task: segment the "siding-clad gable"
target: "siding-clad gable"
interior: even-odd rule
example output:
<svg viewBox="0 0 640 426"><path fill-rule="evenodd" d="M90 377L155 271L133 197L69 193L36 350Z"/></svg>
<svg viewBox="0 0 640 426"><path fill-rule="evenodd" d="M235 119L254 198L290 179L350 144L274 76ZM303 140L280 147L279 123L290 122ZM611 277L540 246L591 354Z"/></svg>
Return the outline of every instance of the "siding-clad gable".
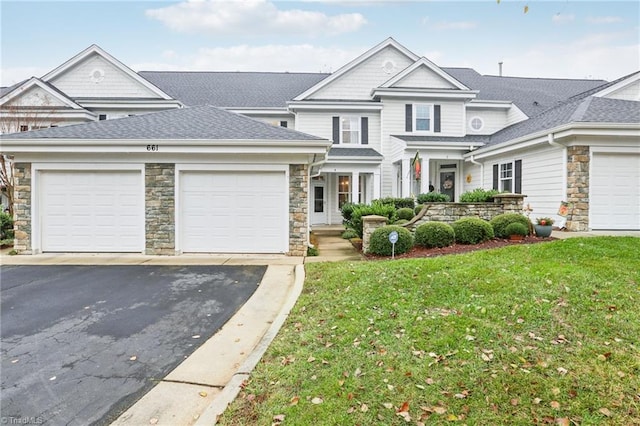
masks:
<svg viewBox="0 0 640 426"><path fill-rule="evenodd" d="M393 46L389 46L376 53L342 76L316 92L308 99L326 99L335 100L339 99L362 100L371 100L371 90L380 85L411 64L413 61Z"/></svg>
<svg viewBox="0 0 640 426"><path fill-rule="evenodd" d="M16 107L21 106L53 108L69 106L64 102L42 88L37 86L33 86L20 94L7 101L3 106L14 106Z"/></svg>
<svg viewBox="0 0 640 426"><path fill-rule="evenodd" d="M619 89L603 97L614 99L634 101L640 101L640 80Z"/></svg>
<svg viewBox="0 0 640 426"><path fill-rule="evenodd" d="M60 90L72 98L146 98L161 99L158 95L128 75L98 54L92 54L85 59L63 73L48 81Z"/></svg>
<svg viewBox="0 0 640 426"><path fill-rule="evenodd" d="M432 70L428 69L425 65L419 67L396 83L392 85L392 87L413 88L422 88L445 89L456 89L456 87L442 77L438 75Z"/></svg>

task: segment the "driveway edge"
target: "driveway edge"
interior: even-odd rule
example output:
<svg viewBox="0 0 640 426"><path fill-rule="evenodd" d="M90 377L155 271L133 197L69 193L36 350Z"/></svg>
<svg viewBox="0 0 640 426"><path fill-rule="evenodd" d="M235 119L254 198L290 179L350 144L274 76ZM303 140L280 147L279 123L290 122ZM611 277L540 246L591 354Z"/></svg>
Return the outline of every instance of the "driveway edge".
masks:
<svg viewBox="0 0 640 426"><path fill-rule="evenodd" d="M240 366L231 379L223 389L216 397L212 404L202 413L194 425L196 426L213 425L217 424L218 418L223 414L226 409L236 398L242 388L245 381L253 370L277 335L298 299L302 291L305 278L305 271L303 265L297 264L294 270L294 281L292 290L275 319L258 344L251 353Z"/></svg>

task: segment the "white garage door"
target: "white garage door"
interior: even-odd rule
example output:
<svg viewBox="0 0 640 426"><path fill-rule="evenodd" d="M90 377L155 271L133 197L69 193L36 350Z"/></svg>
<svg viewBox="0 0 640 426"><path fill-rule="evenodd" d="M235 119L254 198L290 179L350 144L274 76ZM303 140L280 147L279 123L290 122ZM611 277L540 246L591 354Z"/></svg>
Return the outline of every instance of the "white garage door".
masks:
<svg viewBox="0 0 640 426"><path fill-rule="evenodd" d="M144 248L144 204L141 171L110 171L100 172L78 171L43 171L40 175L40 194L42 218L41 246L43 251L56 252L142 252Z"/></svg>
<svg viewBox="0 0 640 426"><path fill-rule="evenodd" d="M634 154L607 154L595 153L592 160L591 171L590 228L597 229L640 230L640 155Z"/></svg>
<svg viewBox="0 0 640 426"><path fill-rule="evenodd" d="M285 172L224 172L220 171L194 172L189 171L181 173L181 225L182 247L183 252L280 253L288 251L288 193Z"/></svg>

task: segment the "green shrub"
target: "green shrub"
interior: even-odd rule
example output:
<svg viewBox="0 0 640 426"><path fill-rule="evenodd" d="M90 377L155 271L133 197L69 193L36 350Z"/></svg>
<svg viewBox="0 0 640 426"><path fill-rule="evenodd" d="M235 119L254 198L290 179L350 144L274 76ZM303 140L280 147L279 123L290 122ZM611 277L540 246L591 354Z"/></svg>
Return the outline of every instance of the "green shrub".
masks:
<svg viewBox="0 0 640 426"><path fill-rule="evenodd" d="M399 219L394 222L393 221L393 225L400 226L405 224L409 222L408 220L404 219Z"/></svg>
<svg viewBox="0 0 640 426"><path fill-rule="evenodd" d="M528 218L521 214L517 213L503 213L491 219L490 223L493 228L494 233L495 237L500 238L508 238L510 234L506 233L506 227L513 223L520 223L526 227L527 231L527 236L530 225L530 222Z"/></svg>
<svg viewBox="0 0 640 426"><path fill-rule="evenodd" d="M419 194L417 197L417 203L422 204L429 202L449 202L450 198L448 195L440 193L434 192L430 192L425 194Z"/></svg>
<svg viewBox="0 0 640 426"><path fill-rule="evenodd" d="M516 235L527 236L529 232L528 227L521 223L517 222L513 222L506 226L505 231L506 234L510 236L512 235Z"/></svg>
<svg viewBox="0 0 640 426"><path fill-rule="evenodd" d="M415 207L414 212L416 216L422 209L423 207L423 204L419 204Z"/></svg>
<svg viewBox="0 0 640 426"><path fill-rule="evenodd" d="M318 249L315 247L311 247L309 246L307 250L307 256L318 256L319 254Z"/></svg>
<svg viewBox="0 0 640 426"><path fill-rule="evenodd" d="M410 221L415 215L413 209L414 208L401 208L397 210L396 214L399 219L404 219L408 221Z"/></svg>
<svg viewBox="0 0 640 426"><path fill-rule="evenodd" d="M415 202L413 198L402 198L386 197L378 200L374 200L373 203L379 203L387 205L393 205L397 210L403 208L409 208L413 209L415 205Z"/></svg>
<svg viewBox="0 0 640 426"><path fill-rule="evenodd" d="M413 237L410 231L402 227L394 225L379 227L372 233L369 246L368 253L373 254L389 256L392 255L392 245L389 241L389 234L393 231L398 232L398 240L395 246L395 254L400 254L408 252L413 247Z"/></svg>
<svg viewBox="0 0 640 426"><path fill-rule="evenodd" d="M0 206L3 209L0 213L0 239L14 239L13 220L12 216L7 213L3 211L4 209Z"/></svg>
<svg viewBox="0 0 640 426"><path fill-rule="evenodd" d="M490 223L482 219L469 217L471 218L463 218L458 220L452 224L454 230L456 243L464 244L477 244L492 239L494 235L493 229Z"/></svg>
<svg viewBox="0 0 640 426"><path fill-rule="evenodd" d="M351 216L353 212L353 211L357 205L352 203L346 203L342 206L341 211L341 212L343 219L343 223L346 223L345 224L351 220Z"/></svg>
<svg viewBox="0 0 640 426"><path fill-rule="evenodd" d="M363 225L362 216L377 215L385 217L392 223L396 220L396 208L392 205L386 205L379 202L375 202L370 205L362 204L354 205L350 213L350 219L348 220L344 219L343 222L348 228L352 229L356 232L358 237L362 238L363 230Z"/></svg>
<svg viewBox="0 0 640 426"><path fill-rule="evenodd" d="M500 193L500 191L493 189L486 190L481 188L477 188L471 191L468 191L460 195L460 202L471 203L488 202L492 201L494 196Z"/></svg>
<svg viewBox="0 0 640 426"><path fill-rule="evenodd" d="M448 224L441 222L427 222L417 226L415 233L415 243L418 245L430 248L435 247L444 247L452 245L455 240L455 234L453 228Z"/></svg>
<svg viewBox="0 0 640 426"><path fill-rule="evenodd" d="M348 239L357 238L358 236L358 235L355 230L351 229L348 229L344 231L341 236L344 239Z"/></svg>

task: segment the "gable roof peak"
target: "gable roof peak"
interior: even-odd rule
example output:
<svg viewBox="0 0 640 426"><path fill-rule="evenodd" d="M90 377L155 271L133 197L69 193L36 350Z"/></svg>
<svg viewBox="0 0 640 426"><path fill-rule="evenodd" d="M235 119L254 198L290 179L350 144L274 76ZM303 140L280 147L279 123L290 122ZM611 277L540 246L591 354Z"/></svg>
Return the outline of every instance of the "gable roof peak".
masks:
<svg viewBox="0 0 640 426"><path fill-rule="evenodd" d="M422 56L409 66L384 83L379 87L384 88L389 88L391 87L406 77L420 67L426 67L445 80L457 89L462 90L471 90L471 89L428 59L426 57Z"/></svg>

